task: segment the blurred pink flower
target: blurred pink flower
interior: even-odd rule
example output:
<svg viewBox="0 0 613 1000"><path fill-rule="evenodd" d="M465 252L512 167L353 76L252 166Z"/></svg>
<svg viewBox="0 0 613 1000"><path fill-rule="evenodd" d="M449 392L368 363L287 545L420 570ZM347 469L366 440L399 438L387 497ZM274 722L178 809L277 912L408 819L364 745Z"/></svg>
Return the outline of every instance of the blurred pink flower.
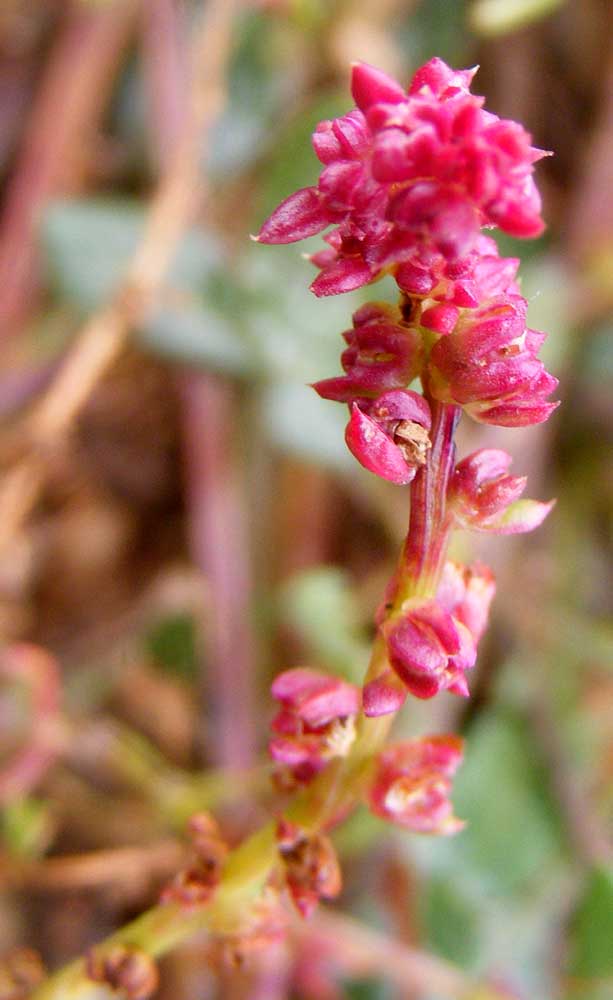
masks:
<svg viewBox="0 0 613 1000"><path fill-rule="evenodd" d="M463 822L455 817L450 799L451 780L463 758L463 741L454 734L424 738L391 746L380 753L375 764L375 770L368 796L369 806L374 813L382 818L419 833L450 835L462 830Z"/></svg>

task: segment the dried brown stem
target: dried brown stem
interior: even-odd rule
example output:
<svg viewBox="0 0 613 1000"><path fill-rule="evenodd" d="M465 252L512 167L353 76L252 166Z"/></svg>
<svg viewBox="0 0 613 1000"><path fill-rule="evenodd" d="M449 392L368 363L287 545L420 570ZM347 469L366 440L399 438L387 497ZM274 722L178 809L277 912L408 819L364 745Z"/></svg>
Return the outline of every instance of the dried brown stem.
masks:
<svg viewBox="0 0 613 1000"><path fill-rule="evenodd" d="M26 437L33 449L7 476L0 492L0 546L8 541L19 528L36 502L45 478L45 451L66 434L98 381L120 354L130 330L141 322L153 306L175 252L205 192L200 166L204 140L223 103L225 71L231 44L233 19L239 5L238 0L218 0L209 4L195 34L191 50L191 74L189 111L164 174L153 197L140 244L114 297L86 323L49 389L32 412L26 425Z"/></svg>

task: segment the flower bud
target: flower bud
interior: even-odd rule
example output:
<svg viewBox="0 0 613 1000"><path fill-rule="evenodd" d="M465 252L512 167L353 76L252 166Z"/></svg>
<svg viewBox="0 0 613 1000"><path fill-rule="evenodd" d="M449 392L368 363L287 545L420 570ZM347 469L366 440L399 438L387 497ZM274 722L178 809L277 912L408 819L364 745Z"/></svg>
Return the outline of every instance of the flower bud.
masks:
<svg viewBox="0 0 613 1000"><path fill-rule="evenodd" d="M271 725L274 735L269 744L269 749L274 761L298 783L308 783L332 758L346 755L355 737L354 719L360 708L360 689L341 679L310 668L295 668L278 675L272 686L273 697L282 704Z"/></svg>
<svg viewBox="0 0 613 1000"><path fill-rule="evenodd" d="M321 380L313 385L322 398L351 403L356 399L371 398L391 389L402 388L416 376L420 357L420 338L416 330L402 324L399 312L389 305L378 303L370 303L357 311L353 317L353 329L343 333L347 346L340 358L346 375Z"/></svg>
<svg viewBox="0 0 613 1000"><path fill-rule="evenodd" d="M296 908L304 918L310 916L320 899L333 899L340 893L342 881L340 868L334 847L328 837L320 834L307 835L293 824L283 820L278 824L277 833L280 854L284 865L286 884Z"/></svg>
<svg viewBox="0 0 613 1000"><path fill-rule="evenodd" d="M350 451L365 468L387 480L400 485L410 483L420 466L424 464L431 444L428 433L431 425L430 409L424 398L411 390L394 390L381 395L373 405L353 403L345 438Z"/></svg>
<svg viewBox="0 0 613 1000"><path fill-rule="evenodd" d="M458 463L451 479L448 494L448 506L458 527L501 534L513 534L531 531L540 525L553 507L555 501L545 502L518 499L526 485L526 477L515 477L507 474L512 460L506 452L496 449L481 449Z"/></svg>
<svg viewBox="0 0 613 1000"><path fill-rule="evenodd" d="M143 951L118 944L103 952L94 949L89 952L87 958L87 973L90 979L105 985L118 992L128 1000L148 1000L159 986L159 975L155 961Z"/></svg>

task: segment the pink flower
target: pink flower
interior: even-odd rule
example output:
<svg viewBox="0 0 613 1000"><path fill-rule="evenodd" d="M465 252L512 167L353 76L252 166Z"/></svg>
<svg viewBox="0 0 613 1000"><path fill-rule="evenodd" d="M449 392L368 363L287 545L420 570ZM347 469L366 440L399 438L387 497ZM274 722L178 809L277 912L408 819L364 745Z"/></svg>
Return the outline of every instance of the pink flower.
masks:
<svg viewBox="0 0 613 1000"><path fill-rule="evenodd" d="M438 258L437 269L442 272L445 260L452 262L470 255L484 225L496 225L514 236L535 236L541 233L540 199L532 177L534 163L546 154L530 145L530 135L520 126L483 110L483 99L469 92L474 70L454 71L439 59L433 59L416 73L407 94L398 83L370 65L354 65L351 90L358 107L341 118L320 123L312 139L315 150L324 167L317 185L297 192L285 200L264 224L257 238L265 243L288 243L319 233L331 225L336 227L326 238L330 248L314 255L312 260L322 271L311 287L317 295L336 294L362 286L388 270L405 270L404 275L396 274L401 288L412 280L405 269L432 270L432 258Z"/></svg>
<svg viewBox="0 0 613 1000"><path fill-rule="evenodd" d="M525 327L527 304L519 295L500 295L490 300L480 308L463 311L453 331L437 340L431 351L429 367L429 387L432 394L441 401L461 404L474 419L481 422L506 426L523 426L545 421L559 404L546 399L558 385L558 380L547 372L536 355L545 338L545 334Z"/></svg>
<svg viewBox="0 0 613 1000"><path fill-rule="evenodd" d="M391 616L379 626L385 640L391 671L386 671L365 686L363 694L363 705L366 716L384 715L397 710L402 704L408 692L421 699L429 699L444 689L463 696L469 695L465 674L476 662L477 646L486 625L491 601L496 590L492 573L484 566L466 567L448 561L445 566L435 600L424 600L413 598L405 602L400 612Z"/></svg>
<svg viewBox="0 0 613 1000"><path fill-rule="evenodd" d="M346 331L343 336L348 346L341 355L341 361L345 374L319 381L313 386L322 398L351 403L358 399L375 397L386 390L404 387L415 377L419 370L421 359L421 338L417 330L403 323L399 310L384 303L368 303L353 314L353 329Z"/></svg>
<svg viewBox="0 0 613 1000"><path fill-rule="evenodd" d="M431 423L430 408L423 397L409 390L393 390L382 395L372 404L353 404L345 438L350 451L366 469L400 486L411 482L420 466L424 464L430 444L428 434Z"/></svg>
<svg viewBox="0 0 613 1000"><path fill-rule="evenodd" d="M512 459L506 452L496 449L481 449L458 463L452 476L448 492L448 505L456 524L460 527L500 534L513 534L531 531L540 525L553 507L555 501L545 502L518 499L524 491L526 478L507 475Z"/></svg>
<svg viewBox="0 0 613 1000"><path fill-rule="evenodd" d="M453 808L449 798L451 790L451 779L463 758L463 742L458 736L448 736L429 737L392 746L380 753L376 761L375 772L369 794L369 806L374 813L382 818L419 833L450 835L460 831L464 824L453 815Z"/></svg>
<svg viewBox="0 0 613 1000"><path fill-rule="evenodd" d="M360 691L356 686L337 678L311 668L295 668L279 674L272 685L272 695L282 706L270 725L275 734L268 745L274 761L284 766L296 783L308 783L326 764L329 759L346 754L355 736L354 719L360 709Z"/></svg>

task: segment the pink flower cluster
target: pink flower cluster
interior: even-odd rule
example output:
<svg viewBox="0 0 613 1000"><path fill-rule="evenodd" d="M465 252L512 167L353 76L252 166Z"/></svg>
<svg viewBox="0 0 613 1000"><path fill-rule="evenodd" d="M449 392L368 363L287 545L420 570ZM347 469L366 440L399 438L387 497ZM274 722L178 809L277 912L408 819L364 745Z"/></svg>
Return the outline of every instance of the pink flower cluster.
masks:
<svg viewBox="0 0 613 1000"><path fill-rule="evenodd" d="M417 71L408 91L380 71L361 63L353 67L352 90L358 107L342 118L320 123L312 140L324 168L317 186L300 190L283 202L263 226L257 238L264 243L286 243L319 233L330 225L337 226L326 237L329 247L310 258L322 271L311 287L316 294L335 294L354 289L391 272L404 296L398 309L374 302L357 310L341 360L346 374L318 382L315 387L323 397L349 403L352 413L347 443L360 462L372 471L396 483L408 483L420 461L404 464L384 436L399 444L378 417L372 401L390 390L405 390L418 375L431 399L462 406L475 420L509 427L544 422L557 405L547 400L558 384L537 357L545 335L526 326L527 304L516 281L518 260L500 258L495 242L481 230L496 225L515 236L533 237L541 232L540 199L533 178L533 164L544 154L530 145L530 137L518 123L502 120L483 109L483 99L470 93L473 70L455 71L436 58Z"/></svg>
<svg viewBox="0 0 613 1000"><path fill-rule="evenodd" d="M317 186L300 190L285 200L262 227L258 240L269 243L288 243L317 234L331 225L338 226L326 238L330 248L311 258L322 272L312 285L315 294L330 295L360 287L387 270L406 264L425 274L444 271L447 262L466 257L476 244L482 225L495 225L514 236L533 237L543 232L540 198L533 179L533 164L546 154L530 145L530 137L519 124L501 119L483 109L483 99L469 92L474 70L454 71L437 57L417 71L407 93L398 83L373 67L360 63L353 67L352 92L357 108L337 120L321 122L313 136L314 150L324 166Z"/></svg>

